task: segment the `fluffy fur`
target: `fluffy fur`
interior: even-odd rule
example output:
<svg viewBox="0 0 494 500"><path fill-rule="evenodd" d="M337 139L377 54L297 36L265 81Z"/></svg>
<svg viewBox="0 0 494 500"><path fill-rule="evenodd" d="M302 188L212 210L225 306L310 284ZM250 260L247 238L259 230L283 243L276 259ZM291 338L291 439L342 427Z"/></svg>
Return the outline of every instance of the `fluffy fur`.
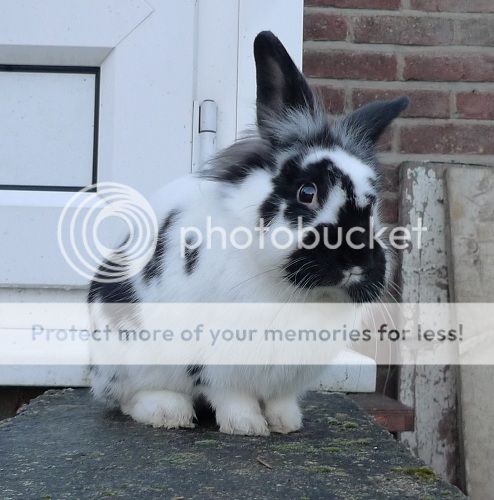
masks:
<svg viewBox="0 0 494 500"><path fill-rule="evenodd" d="M154 255L141 273L118 283L91 282L89 298L93 326L97 328L112 321L104 307L105 303L192 302L246 302L374 300L384 289L389 271L389 255L382 248L355 250L344 247L331 251L322 244L310 250L297 248L297 243L283 250L268 244L262 250L255 244L244 250L202 245L183 254L180 228L194 226L206 233L206 215L210 216L214 225L230 230L241 225L254 229L262 218L271 230L282 226L297 234L297 220L321 233L325 227L331 236L340 225L344 232L357 225L369 229L368 217L372 215L379 225L378 189L374 144L387 125L407 106L407 98L372 104L332 124L278 38L264 31L256 39L254 48L257 70L258 130L219 154L207 169L176 181L160 190L155 197L154 208L161 222ZM288 433L303 426L297 399L322 368L306 366L185 366L93 366L92 386L95 396L117 406L137 421L166 428L193 427L195 398L204 396L214 409L220 431L233 434L267 435L270 431ZM299 190L303 185L314 186L317 192L313 203L300 202Z"/></svg>

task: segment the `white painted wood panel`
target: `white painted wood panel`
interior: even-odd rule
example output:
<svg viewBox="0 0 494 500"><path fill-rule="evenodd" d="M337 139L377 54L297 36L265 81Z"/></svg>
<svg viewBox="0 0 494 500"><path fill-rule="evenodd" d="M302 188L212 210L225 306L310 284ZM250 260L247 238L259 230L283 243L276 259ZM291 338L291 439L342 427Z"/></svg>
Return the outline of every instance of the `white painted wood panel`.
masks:
<svg viewBox="0 0 494 500"><path fill-rule="evenodd" d="M0 34L0 62L19 63L15 60L1 60L1 42L24 47L34 43L50 52L53 44L64 43L63 49L71 48L73 52L72 64L79 64L80 47L96 47L114 44L101 65L101 76L98 169L98 181L112 181L129 185L148 196L159 186L190 171L191 159L193 94L195 77L195 28L196 2L192 0L173 1L157 0L152 4L138 0L75 2L73 10L63 6L68 4L53 0L43 2L24 0L19 4L7 2L7 16L18 29ZM57 243L57 225L62 208L70 197L65 193L51 193L27 191L2 191L0 199L0 232L3 238L2 260L0 264L0 286L17 287L87 287L87 280L76 273L64 260ZM46 20L46 39L40 29L21 24L27 12ZM57 38L53 31L75 31L74 38ZM43 162L38 168L49 171L50 165ZM106 28L112 35L103 39L101 34ZM55 50L55 64L63 64ZM79 25L86 27L80 32Z"/></svg>
<svg viewBox="0 0 494 500"><path fill-rule="evenodd" d="M92 183L93 167L93 140L95 121L95 106L96 74L45 72L3 71L0 67L0 185L45 186L64 186L83 187Z"/></svg>
<svg viewBox="0 0 494 500"><path fill-rule="evenodd" d="M400 224L410 229L416 224L419 216L428 230L422 234L422 248L413 247L416 240L410 243L410 247L402 253L401 271L402 301L407 303L448 302L448 241L445 207L444 173L446 166L442 164L426 163L407 163L401 166L401 189ZM456 407L457 391L457 370L455 366L444 366L406 364L400 367L399 392L399 399L415 410L415 431L400 433L400 440L446 480L453 481L458 480L458 444ZM407 358L407 353L403 352L403 363L414 363L414 358Z"/></svg>
<svg viewBox="0 0 494 500"><path fill-rule="evenodd" d="M72 65L76 64L99 65L108 54L149 16L153 13L153 6L145 0L0 0L0 63L11 64L51 64Z"/></svg>
<svg viewBox="0 0 494 500"><path fill-rule="evenodd" d="M302 59L303 0L230 0L76 0L0 0L0 64L36 64L101 66L99 154L99 180L124 182L148 195L160 185L190 170L192 162L192 144L196 131L193 127L193 103L212 98L218 105L218 147L225 147L255 122L255 70L252 47L255 34L268 28L279 36L300 67ZM4 258L0 267L0 286L10 287L0 291L0 299L7 301L58 301L83 300L86 281L73 273L60 259L56 246L56 227L60 211L70 196L66 193L33 193L19 191L2 193L0 204L0 230L4 238ZM84 367L73 369L49 367L39 369L4 367L0 372L0 384L82 385L87 382ZM320 382L326 389L347 390L373 390L375 381L375 364L358 356L342 359L356 366L331 367ZM14 227L11 220L22 221Z"/></svg>

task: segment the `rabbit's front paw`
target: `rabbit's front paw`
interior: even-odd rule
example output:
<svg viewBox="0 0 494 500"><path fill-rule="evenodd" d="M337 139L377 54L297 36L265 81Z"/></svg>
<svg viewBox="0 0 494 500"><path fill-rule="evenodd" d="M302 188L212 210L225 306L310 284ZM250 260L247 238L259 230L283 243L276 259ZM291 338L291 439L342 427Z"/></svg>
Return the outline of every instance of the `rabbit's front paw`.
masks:
<svg viewBox="0 0 494 500"><path fill-rule="evenodd" d="M248 435L269 436L269 429L266 421L262 414L253 414L231 414L226 418L216 418L220 427L220 432L229 434Z"/></svg>
<svg viewBox="0 0 494 500"><path fill-rule="evenodd" d="M122 412L130 416L138 422L156 427L163 427L168 429L179 428L194 428L193 418L195 417L193 406L192 398L188 395L176 392L163 390L156 390L154 391L143 391L139 392L132 397L130 401L122 405Z"/></svg>
<svg viewBox="0 0 494 500"><path fill-rule="evenodd" d="M277 433L285 434L299 430L302 426L302 414L296 397L290 397L288 398L277 399L265 401L265 415L269 425L270 430Z"/></svg>
<svg viewBox="0 0 494 500"><path fill-rule="evenodd" d="M250 435L256 435L265 436L269 435L269 429L266 420L262 414L259 404L257 400L248 396L236 394L229 394L214 398L213 404L216 411L216 419L221 432L229 434Z"/></svg>

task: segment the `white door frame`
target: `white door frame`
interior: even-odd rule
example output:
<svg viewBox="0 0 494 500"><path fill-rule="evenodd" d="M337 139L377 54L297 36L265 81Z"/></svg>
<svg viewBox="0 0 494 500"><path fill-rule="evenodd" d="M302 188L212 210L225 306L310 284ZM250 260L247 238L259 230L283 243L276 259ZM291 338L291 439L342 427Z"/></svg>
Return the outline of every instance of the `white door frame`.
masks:
<svg viewBox="0 0 494 500"><path fill-rule="evenodd" d="M101 67L99 111L98 181L112 181L132 186L145 195L150 194L157 186L186 173L191 160L192 117L194 84L194 27L196 0L173 0L174 16L169 16L169 0L81 0L67 2L63 0L0 0L0 64L89 65ZM0 233L3 237L0 270L0 286L11 288L86 288L87 280L76 273L63 259L56 238L58 222L62 209L73 194L68 192L4 190L0 192ZM179 50L170 49L170 40L180 40ZM170 115L174 121L170 127Z"/></svg>
<svg viewBox="0 0 494 500"><path fill-rule="evenodd" d="M115 86L115 73L121 71L119 78L125 80L125 71L133 70L121 63L116 46L133 43L131 34L145 22L152 22L157 8L172 0L79 0L75 3L64 0L0 0L0 9L4 12L10 2L24 9L13 9L14 16L0 16L0 63L87 66L105 66L101 81L101 95L114 97L102 100L102 106L113 106L112 112L100 113L100 128L98 180L109 180L135 185L136 177L134 165L139 163L139 147L149 147L149 143L137 146L131 142L132 132L143 128L142 118L152 117L152 126L162 130L162 114L157 116L150 101L147 106L140 106L132 94L149 91L144 84L156 70L162 83L166 68L158 64L144 68L141 88L133 89L126 86ZM192 167L192 144L196 139L192 115L193 103L213 98L218 104L218 148L226 146L235 140L245 128L255 124L255 69L253 55L253 39L258 32L269 29L279 36L297 63L301 66L303 29L303 0L173 0L195 9L193 36L188 38L186 29L181 35L191 60L195 58L196 71L191 90L183 88L183 94L190 93L190 125L184 133L189 136L188 144L177 144L177 149L189 148L189 158L185 170ZM8 302L60 302L85 300L86 282L58 276L51 282L34 277L0 284L0 300ZM87 384L87 367L28 367L0 366L0 385L74 386ZM35 195L24 191L4 191L1 195L0 210L10 207L43 207L58 211L66 202L72 193L40 192ZM142 170L137 173L140 183L136 186L147 195L162 176L163 155L157 148L155 159L143 179ZM116 140L111 134L114 122L124 119L130 105L137 120L129 125L128 138ZM15 257L15 246L20 242L12 242L11 255ZM88 41L87 32L95 33ZM47 15L48 7L53 15ZM119 164L118 170L111 167Z"/></svg>

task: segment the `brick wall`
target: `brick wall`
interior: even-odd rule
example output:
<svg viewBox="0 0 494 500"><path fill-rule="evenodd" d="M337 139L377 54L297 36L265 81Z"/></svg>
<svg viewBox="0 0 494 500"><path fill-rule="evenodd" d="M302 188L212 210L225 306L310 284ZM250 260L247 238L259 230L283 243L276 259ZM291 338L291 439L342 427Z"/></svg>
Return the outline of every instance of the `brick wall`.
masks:
<svg viewBox="0 0 494 500"><path fill-rule="evenodd" d="M380 146L382 165L385 175L384 211L387 222L395 222L397 218L397 166L406 159L449 161L454 160L466 163L494 164L494 40L494 0L305 0L305 29L304 72L321 92L331 113L338 114L350 111L369 101L405 94L411 98L411 106L382 139Z"/></svg>

